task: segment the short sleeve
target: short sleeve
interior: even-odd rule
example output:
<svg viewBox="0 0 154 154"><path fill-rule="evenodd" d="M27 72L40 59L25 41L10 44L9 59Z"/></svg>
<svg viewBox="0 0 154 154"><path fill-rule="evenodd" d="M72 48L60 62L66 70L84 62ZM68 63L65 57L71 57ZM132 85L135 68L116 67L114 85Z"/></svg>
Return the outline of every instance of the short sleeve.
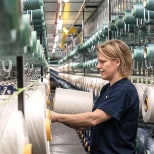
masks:
<svg viewBox="0 0 154 154"><path fill-rule="evenodd" d="M127 109L129 105L129 98L125 91L117 89L113 89L115 90L111 90L110 93L108 93L105 97L105 99L100 99L99 102L100 100L98 107L97 105L97 109L99 109L109 114L113 117L119 121L122 115Z"/></svg>

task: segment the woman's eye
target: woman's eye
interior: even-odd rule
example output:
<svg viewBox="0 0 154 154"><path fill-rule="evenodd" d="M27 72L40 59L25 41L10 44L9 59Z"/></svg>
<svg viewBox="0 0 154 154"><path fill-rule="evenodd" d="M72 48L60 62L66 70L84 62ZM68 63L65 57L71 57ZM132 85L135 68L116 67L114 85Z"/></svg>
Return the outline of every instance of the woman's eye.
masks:
<svg viewBox="0 0 154 154"><path fill-rule="evenodd" d="M105 61L100 61L100 64L103 64L104 62Z"/></svg>

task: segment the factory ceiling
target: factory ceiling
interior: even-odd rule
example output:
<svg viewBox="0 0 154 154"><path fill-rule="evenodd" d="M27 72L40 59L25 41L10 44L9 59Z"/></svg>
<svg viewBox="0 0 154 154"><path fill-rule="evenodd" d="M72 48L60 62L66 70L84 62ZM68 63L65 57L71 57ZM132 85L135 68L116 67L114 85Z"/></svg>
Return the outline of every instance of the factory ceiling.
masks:
<svg viewBox="0 0 154 154"><path fill-rule="evenodd" d="M95 11L97 8L102 2L102 0L44 0L45 23L46 25L47 30L48 46L49 55L52 59L53 56L53 53L56 54L56 52L59 53L59 51L63 52L65 47L71 43L72 39L72 37L70 36L76 37L76 33L72 33L71 35L66 35L68 36L64 39L63 35L65 29L65 32L73 27L74 27L77 33L80 33L84 27L84 25L86 22ZM63 47L59 47L63 44L64 42ZM63 38L63 42L62 40Z"/></svg>

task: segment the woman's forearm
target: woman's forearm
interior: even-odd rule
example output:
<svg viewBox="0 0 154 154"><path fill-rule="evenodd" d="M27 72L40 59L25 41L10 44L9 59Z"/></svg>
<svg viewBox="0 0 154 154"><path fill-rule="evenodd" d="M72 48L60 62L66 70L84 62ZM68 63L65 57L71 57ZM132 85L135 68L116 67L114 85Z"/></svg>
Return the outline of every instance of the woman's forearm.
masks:
<svg viewBox="0 0 154 154"><path fill-rule="evenodd" d="M84 126L82 127L89 126L94 126L110 119L111 117L112 119L112 116L99 109L94 110L96 111L83 113L75 114L60 114L52 111L50 112L51 114L51 121L54 122L58 122L71 125L78 126Z"/></svg>
<svg viewBox="0 0 154 154"><path fill-rule="evenodd" d="M93 126L94 118L93 116L93 112L89 112L77 114L62 114L56 113L52 111L51 112L51 118L52 122L58 122L66 124L68 124L76 126Z"/></svg>

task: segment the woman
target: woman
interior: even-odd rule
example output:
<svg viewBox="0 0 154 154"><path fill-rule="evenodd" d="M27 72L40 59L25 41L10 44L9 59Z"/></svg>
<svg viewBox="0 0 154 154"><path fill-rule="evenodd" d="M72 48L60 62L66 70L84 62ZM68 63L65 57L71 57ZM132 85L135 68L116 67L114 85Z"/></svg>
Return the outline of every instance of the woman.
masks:
<svg viewBox="0 0 154 154"><path fill-rule="evenodd" d="M73 127L77 127L82 129L86 129L87 127L91 127L91 154L135 154L135 147L134 145L136 136L138 120L139 101L137 92L134 86L128 79L129 75L131 74L132 62L131 54L129 49L127 45L123 42L119 40L113 39L115 40L110 40L97 47L98 51L98 63L97 68L99 71L103 80L107 80L110 82L103 87L100 93L100 96L93 107L93 111L84 113L68 115L69 114L62 114L56 113L51 111L51 118L52 122L59 122Z"/></svg>

